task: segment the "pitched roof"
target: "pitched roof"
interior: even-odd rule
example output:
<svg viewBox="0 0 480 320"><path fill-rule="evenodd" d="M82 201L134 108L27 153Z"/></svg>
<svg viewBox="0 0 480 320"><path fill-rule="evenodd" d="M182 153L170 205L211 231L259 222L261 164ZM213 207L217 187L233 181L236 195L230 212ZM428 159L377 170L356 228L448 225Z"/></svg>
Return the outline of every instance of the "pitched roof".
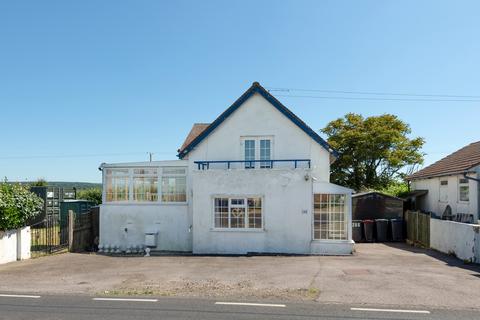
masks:
<svg viewBox="0 0 480 320"><path fill-rule="evenodd" d="M477 141L466 146L442 159L427 167L407 177L408 180L427 178L450 175L459 174L466 172L479 165L480 165L480 141Z"/></svg>
<svg viewBox="0 0 480 320"><path fill-rule="evenodd" d="M377 191L365 191L367 192L362 192L353 194L352 197L353 198L358 198L367 196L372 195L379 195L379 196L393 199L397 200L404 201L404 199L390 195Z"/></svg>
<svg viewBox="0 0 480 320"><path fill-rule="evenodd" d="M212 132L226 119L235 111L249 98L254 94L257 93L263 96L268 101L278 110L288 118L314 140L321 145L335 157L338 155L336 151L312 129L303 121L292 112L274 97L257 82L254 82L251 87L209 125L199 134L189 142L184 144L179 150L178 157L181 159L187 155L192 150L204 139ZM188 135L186 141L188 140Z"/></svg>
<svg viewBox="0 0 480 320"><path fill-rule="evenodd" d="M211 124L207 123L195 123L192 127L184 142L179 150L180 153L197 137Z"/></svg>

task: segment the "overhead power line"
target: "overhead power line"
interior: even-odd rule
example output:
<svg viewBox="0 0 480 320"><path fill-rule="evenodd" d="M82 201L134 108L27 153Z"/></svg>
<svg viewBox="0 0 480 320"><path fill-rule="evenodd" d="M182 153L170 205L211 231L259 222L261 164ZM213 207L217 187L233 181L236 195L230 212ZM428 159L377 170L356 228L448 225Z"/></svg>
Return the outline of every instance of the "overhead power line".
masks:
<svg viewBox="0 0 480 320"><path fill-rule="evenodd" d="M339 100L355 100L378 101L404 101L427 102L480 102L480 99L476 100L476 99L428 99L404 98L386 98L364 97L356 97L334 96L326 96L304 95L292 95L276 94L275 97L281 97L304 98L324 99Z"/></svg>
<svg viewBox="0 0 480 320"><path fill-rule="evenodd" d="M103 157L114 156L137 155L145 155L147 152L126 152L122 153L109 153L87 154L70 154L58 155L60 154L55 155L51 154L52 155L39 155L17 156L19 155L13 156L6 156L0 157L0 160L9 159L39 159L46 158L44 159L50 158L54 159L55 158L75 158L94 157L98 157L105 156ZM155 154L172 154L172 152L155 152Z"/></svg>
<svg viewBox="0 0 480 320"><path fill-rule="evenodd" d="M369 95L392 96L401 96L424 97L428 97L451 98L476 98L480 99L480 95L462 95L440 94L431 94L409 93L387 92L360 91L355 91L335 90L313 89L288 88L276 87L266 87L269 91L292 92L320 92L324 93L345 94Z"/></svg>

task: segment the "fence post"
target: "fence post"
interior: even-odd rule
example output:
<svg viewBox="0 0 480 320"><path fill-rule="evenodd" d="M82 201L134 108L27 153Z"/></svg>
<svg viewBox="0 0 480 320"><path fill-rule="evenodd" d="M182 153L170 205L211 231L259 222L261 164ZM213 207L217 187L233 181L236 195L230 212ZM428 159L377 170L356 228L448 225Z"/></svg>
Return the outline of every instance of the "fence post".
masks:
<svg viewBox="0 0 480 320"><path fill-rule="evenodd" d="M69 252L73 252L73 242L74 224L75 216L73 210L68 210L68 240L69 238L68 246Z"/></svg>

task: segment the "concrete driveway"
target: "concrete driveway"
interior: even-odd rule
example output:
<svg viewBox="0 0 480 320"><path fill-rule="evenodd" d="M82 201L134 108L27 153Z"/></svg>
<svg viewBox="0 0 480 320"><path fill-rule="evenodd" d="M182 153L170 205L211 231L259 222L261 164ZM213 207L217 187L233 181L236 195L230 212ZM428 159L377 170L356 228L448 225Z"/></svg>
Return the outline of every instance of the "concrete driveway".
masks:
<svg viewBox="0 0 480 320"><path fill-rule="evenodd" d="M265 256L243 257L178 256L138 257L113 257L91 254L63 254L39 258L0 266L0 292L56 294L121 295L191 296L204 298L221 296L240 299L301 300L313 300L326 303L347 303L355 305L428 306L439 308L480 308L480 266L465 265L457 259L428 250L416 249L403 244L358 244L356 255L346 257L306 256Z"/></svg>

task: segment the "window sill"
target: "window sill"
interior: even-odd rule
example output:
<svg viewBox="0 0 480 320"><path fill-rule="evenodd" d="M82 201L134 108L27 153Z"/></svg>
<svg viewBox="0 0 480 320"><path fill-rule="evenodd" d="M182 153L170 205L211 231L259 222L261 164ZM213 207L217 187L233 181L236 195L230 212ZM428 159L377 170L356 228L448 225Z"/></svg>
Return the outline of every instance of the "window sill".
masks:
<svg viewBox="0 0 480 320"><path fill-rule="evenodd" d="M315 243L354 243L353 240L349 240L345 239L343 240L323 239L322 240L318 239L315 239L310 242Z"/></svg>
<svg viewBox="0 0 480 320"><path fill-rule="evenodd" d="M257 233L265 233L266 231L266 229L262 228L263 229L244 228L210 228L210 231L213 232L238 232Z"/></svg>

